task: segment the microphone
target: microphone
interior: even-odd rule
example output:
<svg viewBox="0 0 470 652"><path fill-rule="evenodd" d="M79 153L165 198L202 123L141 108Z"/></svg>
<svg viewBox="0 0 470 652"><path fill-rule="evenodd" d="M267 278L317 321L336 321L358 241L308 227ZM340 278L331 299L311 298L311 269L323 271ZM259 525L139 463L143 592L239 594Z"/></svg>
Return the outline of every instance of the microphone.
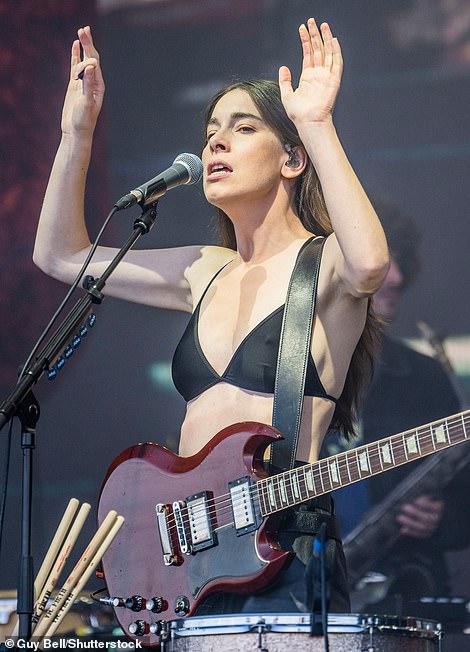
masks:
<svg viewBox="0 0 470 652"><path fill-rule="evenodd" d="M115 204L117 211L128 208L138 203L143 208L154 202L162 196L169 190L183 184L189 185L198 183L202 176L203 170L202 162L196 155L188 153L182 153L176 157L172 165L154 178L131 191L119 199Z"/></svg>

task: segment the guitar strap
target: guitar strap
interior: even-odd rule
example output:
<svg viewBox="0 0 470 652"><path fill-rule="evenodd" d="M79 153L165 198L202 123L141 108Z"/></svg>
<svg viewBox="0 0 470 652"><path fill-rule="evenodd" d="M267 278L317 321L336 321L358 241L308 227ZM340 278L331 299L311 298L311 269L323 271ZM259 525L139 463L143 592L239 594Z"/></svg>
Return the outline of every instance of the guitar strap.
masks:
<svg viewBox="0 0 470 652"><path fill-rule="evenodd" d="M309 239L301 248L288 287L283 319L276 371L274 394L272 425L283 434L284 438L271 445L270 472L294 468L302 410L306 375L315 307L319 271L322 251L326 239L320 236Z"/></svg>

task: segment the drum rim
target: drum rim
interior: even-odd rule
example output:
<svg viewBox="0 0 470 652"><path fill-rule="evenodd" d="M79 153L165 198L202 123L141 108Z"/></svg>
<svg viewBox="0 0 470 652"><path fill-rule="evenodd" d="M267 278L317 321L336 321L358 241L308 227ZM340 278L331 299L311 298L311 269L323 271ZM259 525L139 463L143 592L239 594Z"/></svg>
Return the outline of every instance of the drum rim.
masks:
<svg viewBox="0 0 470 652"><path fill-rule="evenodd" d="M169 628L173 636L180 637L226 634L246 633L260 629L267 631L280 633L285 632L298 632L309 631L310 625L310 614L297 612L293 613L232 614L195 616L169 621ZM346 633L357 634L374 632L388 634L406 634L416 638L439 638L442 634L442 626L438 621L408 616L403 617L379 614L358 614L328 613L328 633Z"/></svg>

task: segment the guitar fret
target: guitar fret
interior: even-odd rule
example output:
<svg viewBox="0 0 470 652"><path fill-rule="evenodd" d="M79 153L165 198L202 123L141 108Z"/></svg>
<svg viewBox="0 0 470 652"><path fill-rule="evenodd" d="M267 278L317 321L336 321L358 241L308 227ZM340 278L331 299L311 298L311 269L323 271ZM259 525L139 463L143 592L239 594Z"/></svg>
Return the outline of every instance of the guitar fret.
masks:
<svg viewBox="0 0 470 652"><path fill-rule="evenodd" d="M410 455L416 455L418 452L418 450L416 442L416 435L414 432L413 434L407 437L405 442L406 446L407 458L408 460Z"/></svg>
<svg viewBox="0 0 470 652"><path fill-rule="evenodd" d="M403 448L406 458L407 461L409 459L406 445L405 438L405 434L402 435Z"/></svg>
<svg viewBox="0 0 470 652"><path fill-rule="evenodd" d="M311 464L307 475L308 477L307 485L309 489L310 495L313 496L318 494L318 491L315 480L315 465Z"/></svg>
<svg viewBox="0 0 470 652"><path fill-rule="evenodd" d="M383 470L384 468L381 451L380 449L380 445L377 441L377 453L378 461L380 465L380 470Z"/></svg>
<svg viewBox="0 0 470 652"><path fill-rule="evenodd" d="M369 465L370 469L370 473L374 475L381 472L383 469L378 442L373 442L367 446L367 452Z"/></svg>
<svg viewBox="0 0 470 652"><path fill-rule="evenodd" d="M353 482L360 480L361 477L358 463L358 459L356 451L358 449L352 449L345 454L348 460L348 472Z"/></svg>
<svg viewBox="0 0 470 652"><path fill-rule="evenodd" d="M272 507L277 508L276 500L275 496L274 487L274 482L271 480L267 480L268 487L268 493L269 501Z"/></svg>
<svg viewBox="0 0 470 652"><path fill-rule="evenodd" d="M446 432L444 425L440 424L438 427L431 428L432 432L432 437L435 444L436 448L438 448L447 443L447 439Z"/></svg>
<svg viewBox="0 0 470 652"><path fill-rule="evenodd" d="M386 442L380 445L380 452L382 468L388 465L395 465L395 460L393 450L393 446L390 442Z"/></svg>
<svg viewBox="0 0 470 652"><path fill-rule="evenodd" d="M321 486L321 492L325 493L325 489L323 479L323 474L321 466L321 461L319 461L318 465L319 475Z"/></svg>
<svg viewBox="0 0 470 652"><path fill-rule="evenodd" d="M361 479L363 476L363 471L367 476L370 475L370 469L369 458L367 448L363 448L361 452L357 451L356 452L357 461L359 472Z"/></svg>
<svg viewBox="0 0 470 652"><path fill-rule="evenodd" d="M350 481L347 462L346 454L342 453L337 456L337 466L339 474L339 486L343 486Z"/></svg>
<svg viewBox="0 0 470 652"><path fill-rule="evenodd" d="M313 471L312 467L310 466L308 470L304 473L305 477L306 483L308 490L312 495L315 494L315 489Z"/></svg>
<svg viewBox="0 0 470 652"><path fill-rule="evenodd" d="M300 497L300 490L298 474L298 470L296 470L292 472L292 488L294 499L298 500Z"/></svg>
<svg viewBox="0 0 470 652"><path fill-rule="evenodd" d="M332 473L332 469L329 462L326 462L326 466L328 474L328 478L330 486L332 488L334 483Z"/></svg>
<svg viewBox="0 0 470 652"><path fill-rule="evenodd" d="M346 468L349 481L351 482L353 481L351 475L349 464L349 457L347 453L344 456L344 457L346 461Z"/></svg>
<svg viewBox="0 0 470 652"><path fill-rule="evenodd" d="M418 450L420 457L421 455L421 450L420 439L417 428L415 432L415 437L416 443Z"/></svg>
<svg viewBox="0 0 470 652"><path fill-rule="evenodd" d="M262 514L266 514L267 513L265 496L265 490L264 492L265 485L265 481L261 480L257 485L259 500L260 498L260 509Z"/></svg>
<svg viewBox="0 0 470 652"><path fill-rule="evenodd" d="M444 424L445 431L447 436L447 440L449 444L453 444L452 443L449 430L447 420Z"/></svg>
<svg viewBox="0 0 470 652"><path fill-rule="evenodd" d="M394 457L398 464L402 464L408 462L408 452L406 449L405 440L403 436L398 437L394 438L393 444L395 451Z"/></svg>
<svg viewBox="0 0 470 652"><path fill-rule="evenodd" d="M296 502L296 498L294 487L294 479L296 476L296 470L293 470L286 474L285 478L286 482L286 488L288 504L293 506Z"/></svg>
<svg viewBox="0 0 470 652"><path fill-rule="evenodd" d="M420 453L425 455L433 452L433 444L432 427L423 429L421 438L420 439Z"/></svg>
<svg viewBox="0 0 470 652"><path fill-rule="evenodd" d="M287 496L286 489L285 480L284 476L281 476L278 481L278 484L281 502L285 504L287 504Z"/></svg>
<svg viewBox="0 0 470 652"><path fill-rule="evenodd" d="M467 440L467 435L465 421L464 414L462 414L461 416L462 426L465 440L466 438Z"/></svg>
<svg viewBox="0 0 470 652"><path fill-rule="evenodd" d="M355 449L354 454L355 452L356 463L356 467L358 471L359 476L359 480L362 476L361 475L361 471L359 461L359 455L357 449Z"/></svg>
<svg viewBox="0 0 470 652"><path fill-rule="evenodd" d="M263 479L263 490L262 492L263 500L265 508L265 513L269 513L269 499L267 481Z"/></svg>
<svg viewBox="0 0 470 652"><path fill-rule="evenodd" d="M306 467L302 467L304 468L298 470L299 489L302 501L307 500L310 496L306 481Z"/></svg>
<svg viewBox="0 0 470 652"><path fill-rule="evenodd" d="M341 484L340 473L337 460L336 458L329 463L330 477L332 480L332 486L336 485Z"/></svg>
<svg viewBox="0 0 470 652"><path fill-rule="evenodd" d="M281 497L280 484L280 480L278 476L274 477L274 481L273 485L276 503L276 506L278 509L282 507L281 503L282 501Z"/></svg>

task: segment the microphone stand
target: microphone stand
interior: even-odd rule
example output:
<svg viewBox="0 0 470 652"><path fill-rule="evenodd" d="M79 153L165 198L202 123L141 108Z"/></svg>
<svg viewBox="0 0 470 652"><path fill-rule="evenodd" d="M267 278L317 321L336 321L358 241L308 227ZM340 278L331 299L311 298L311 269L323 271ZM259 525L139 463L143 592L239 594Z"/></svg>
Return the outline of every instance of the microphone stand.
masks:
<svg viewBox="0 0 470 652"><path fill-rule="evenodd" d="M325 652L329 652L328 625L329 583L329 571L326 559L327 531L327 526L324 521L320 527L314 541L313 555L310 561L310 584L312 595L312 606L310 626L310 636L323 636Z"/></svg>
<svg viewBox="0 0 470 652"><path fill-rule="evenodd" d="M0 405L0 429L15 416L19 416L22 426L21 446L23 451L22 486L21 552L17 598L18 628L18 638L26 641L31 638L34 601L33 559L31 552L32 487L32 453L35 447L36 426L40 413L39 405L31 389L47 369L53 378L63 366L68 354L61 355L65 347L72 352L74 347L69 344L88 318L89 325L94 324L90 319L93 304L101 304L104 297L101 292L107 280L125 255L139 238L150 231L156 219L157 200L145 209L135 221L132 233L98 280L90 276L85 278L84 284L87 294L78 301L56 330L30 367L25 370L15 388Z"/></svg>

